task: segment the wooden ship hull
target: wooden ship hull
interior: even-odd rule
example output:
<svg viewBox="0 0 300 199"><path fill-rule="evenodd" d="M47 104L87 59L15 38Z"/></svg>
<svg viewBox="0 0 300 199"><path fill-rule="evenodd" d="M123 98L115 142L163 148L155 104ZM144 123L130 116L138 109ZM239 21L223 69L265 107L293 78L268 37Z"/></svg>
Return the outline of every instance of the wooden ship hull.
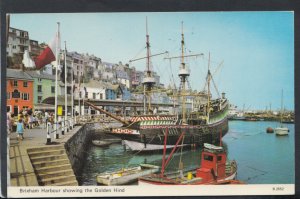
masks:
<svg viewBox="0 0 300 199"><path fill-rule="evenodd" d="M124 121L120 118L113 115L113 118L123 123L125 126L118 128L112 128L107 134L120 138L124 141L129 141L133 144L127 146L134 151L144 149L142 150L147 150L147 145L154 150L160 150L162 145L164 144L164 136L167 130L168 132L168 140L167 145L173 146L176 142L183 131L185 134L185 138L183 142L184 145L202 146L204 142L213 143L218 143L220 139L220 132L224 137L228 131L228 120L227 118L228 106L225 106L222 110L215 114L214 117L211 117L211 124L205 124L205 120L200 120L190 119L189 122L191 124L179 124L180 118L177 118L173 115L161 115L155 116L151 115L143 116L138 116L132 117L130 121ZM144 146L143 148L139 147L131 147L134 143L137 145L141 142ZM103 111L103 110L99 108L88 102L84 102L98 110ZM105 112L108 116L113 114ZM152 145L158 145L156 147Z"/></svg>
<svg viewBox="0 0 300 199"><path fill-rule="evenodd" d="M112 131L107 134L113 135L119 137L123 140L132 142L141 143L144 145L144 150L147 150L147 145L154 150L161 150L164 143L164 134L168 129L168 140L167 145L174 146L180 135L183 131L185 134L185 138L183 142L184 145L191 145L202 146L204 142L214 143L218 143L220 139L219 138L220 132L222 132L222 136L225 136L228 131L228 121L226 117L222 121L209 125L180 125L150 126L143 129L137 129L120 128L112 129ZM133 150L141 150L140 146L139 148L134 148L127 144L127 146ZM159 145L156 147L152 145Z"/></svg>

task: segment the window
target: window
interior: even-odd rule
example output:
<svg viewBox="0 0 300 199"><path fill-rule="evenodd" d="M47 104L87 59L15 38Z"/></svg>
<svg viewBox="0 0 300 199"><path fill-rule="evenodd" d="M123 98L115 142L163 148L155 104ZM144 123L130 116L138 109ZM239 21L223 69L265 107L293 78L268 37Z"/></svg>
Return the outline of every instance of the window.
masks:
<svg viewBox="0 0 300 199"><path fill-rule="evenodd" d="M100 93L100 99L103 99L103 95L104 94Z"/></svg>
<svg viewBox="0 0 300 199"><path fill-rule="evenodd" d="M13 45L12 48L15 49L16 49L16 45Z"/></svg>
<svg viewBox="0 0 300 199"><path fill-rule="evenodd" d="M7 100L9 100L11 98L10 93L11 92L7 92Z"/></svg>
<svg viewBox="0 0 300 199"><path fill-rule="evenodd" d="M55 86L51 86L51 93L55 93Z"/></svg>
<svg viewBox="0 0 300 199"><path fill-rule="evenodd" d="M37 87L37 91L40 92L42 92L42 85L38 85Z"/></svg>
<svg viewBox="0 0 300 199"><path fill-rule="evenodd" d="M40 78L38 78L38 82L41 82L43 80Z"/></svg>
<svg viewBox="0 0 300 199"><path fill-rule="evenodd" d="M88 98L88 92L85 92L85 98Z"/></svg>
<svg viewBox="0 0 300 199"><path fill-rule="evenodd" d="M81 95L82 92L80 90L79 94L79 98L82 98L82 93Z"/></svg>
<svg viewBox="0 0 300 199"><path fill-rule="evenodd" d="M218 156L217 159L217 161L221 161L222 160L222 156Z"/></svg>
<svg viewBox="0 0 300 199"><path fill-rule="evenodd" d="M213 156L209 155L204 154L206 155L204 155L204 160L213 161Z"/></svg>
<svg viewBox="0 0 300 199"><path fill-rule="evenodd" d="M29 93L22 93L22 99L25 100L29 100Z"/></svg>
<svg viewBox="0 0 300 199"><path fill-rule="evenodd" d="M24 81L23 83L23 87L28 87L28 82Z"/></svg>
<svg viewBox="0 0 300 199"><path fill-rule="evenodd" d="M96 99L96 93L93 93L93 99Z"/></svg>
<svg viewBox="0 0 300 199"><path fill-rule="evenodd" d="M38 96L37 102L40 103L42 102L42 96Z"/></svg>
<svg viewBox="0 0 300 199"><path fill-rule="evenodd" d="M13 86L16 87L18 87L18 81L16 80L13 81Z"/></svg>

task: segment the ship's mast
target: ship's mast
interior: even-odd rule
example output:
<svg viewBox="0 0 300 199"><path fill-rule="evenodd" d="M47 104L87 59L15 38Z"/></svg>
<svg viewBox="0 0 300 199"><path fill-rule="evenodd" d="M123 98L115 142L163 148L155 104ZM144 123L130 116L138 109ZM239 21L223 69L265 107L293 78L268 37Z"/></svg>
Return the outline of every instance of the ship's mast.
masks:
<svg viewBox="0 0 300 199"><path fill-rule="evenodd" d="M181 55L179 56L177 56L165 58L163 59L170 59L168 60L180 58L181 60L181 64L179 68L179 72L178 76L180 77L180 85L179 87L180 91L180 95L178 95L182 97L182 122L183 124L187 124L186 113L186 96L193 96L187 93L186 92L186 85L188 81L188 76L189 78L190 73L185 63L184 57L194 57L203 56L203 53L200 54L184 55L184 44L185 46L184 38L183 27L183 23L182 21L182 25L181 36L182 37L181 44Z"/></svg>
<svg viewBox="0 0 300 199"><path fill-rule="evenodd" d="M209 123L210 109L210 80L211 76L210 71L210 54L209 52L208 67L207 82L208 87L207 91L208 93L208 97L207 112L207 123Z"/></svg>
<svg viewBox="0 0 300 199"><path fill-rule="evenodd" d="M154 84L155 84L155 80L153 76L153 74L150 68L150 46L148 30L147 16L146 18L146 43L147 51L146 68L145 75L143 79L144 92L144 96L148 98L148 110L147 112L150 113L151 107L151 90ZM144 114L146 114L146 103L145 98L144 101Z"/></svg>
<svg viewBox="0 0 300 199"><path fill-rule="evenodd" d="M181 66L179 71L179 75L181 82L182 88L181 92L182 96L182 122L183 124L187 124L186 117L186 93L185 95L186 89L186 84L188 76L190 75L188 70L185 64L184 59L184 40L183 25L183 21L182 23L182 29L181 38L182 36L181 45Z"/></svg>
<svg viewBox="0 0 300 199"><path fill-rule="evenodd" d="M281 97L281 109L280 118L281 128L282 126L283 112L283 90L282 88Z"/></svg>

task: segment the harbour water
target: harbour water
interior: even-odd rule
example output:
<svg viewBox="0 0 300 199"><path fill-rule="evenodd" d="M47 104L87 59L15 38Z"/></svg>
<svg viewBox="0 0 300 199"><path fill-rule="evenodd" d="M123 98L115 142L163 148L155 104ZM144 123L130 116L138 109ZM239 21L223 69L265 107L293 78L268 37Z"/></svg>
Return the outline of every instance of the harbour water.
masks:
<svg viewBox="0 0 300 199"><path fill-rule="evenodd" d="M295 173L294 158L295 154L294 145L294 124L284 124L290 129L289 136L277 136L273 133L270 134L266 133L266 127L276 128L280 124L276 122L257 121L255 122L237 121L229 121L229 132L223 138L223 144L228 152L228 160L236 159L238 166L238 174L237 178L248 184L294 184L295 180ZM105 148L98 147L92 145L86 152L86 158L82 173L80 184L84 186L93 185L97 185L96 180L96 175L103 172L112 171L144 163L154 164L161 166L162 152L158 152L150 154L135 153L130 151L124 151L122 144L113 144ZM184 165L184 169L190 169L199 167L200 163L200 157L201 149L193 150L186 150L182 151L179 149L172 159L165 171L177 170L181 158Z"/></svg>

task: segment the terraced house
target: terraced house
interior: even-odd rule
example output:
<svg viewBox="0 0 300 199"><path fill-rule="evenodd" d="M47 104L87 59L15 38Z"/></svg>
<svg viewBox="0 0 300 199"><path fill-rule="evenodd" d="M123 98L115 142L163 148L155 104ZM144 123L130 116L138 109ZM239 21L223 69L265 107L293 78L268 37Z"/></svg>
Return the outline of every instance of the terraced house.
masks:
<svg viewBox="0 0 300 199"><path fill-rule="evenodd" d="M41 73L43 72L37 71L26 71L26 73L30 75L33 79L34 80L33 89L33 95L34 93L33 101L34 105L37 105L41 103L45 99L52 96L55 96L55 76L46 74Z"/></svg>
<svg viewBox="0 0 300 199"><path fill-rule="evenodd" d="M33 78L23 71L18 69L7 69L7 73L6 77L7 83L7 105L13 113L15 115L17 115L20 110L27 108L33 108Z"/></svg>

